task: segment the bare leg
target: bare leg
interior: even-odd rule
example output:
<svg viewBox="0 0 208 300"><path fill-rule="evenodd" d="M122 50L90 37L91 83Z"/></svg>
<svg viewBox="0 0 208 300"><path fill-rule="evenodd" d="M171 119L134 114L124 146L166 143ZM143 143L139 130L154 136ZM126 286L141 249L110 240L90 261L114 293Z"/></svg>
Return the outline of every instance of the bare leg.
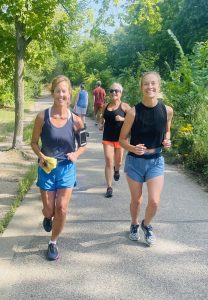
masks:
<svg viewBox="0 0 208 300"><path fill-rule="evenodd" d="M57 190L56 202L55 211L55 215L53 220L53 224L52 231L51 241L56 241L58 238L63 228L65 223L68 206L69 202L71 198L72 190L72 188L67 188L65 189L61 189Z"/></svg>
<svg viewBox="0 0 208 300"><path fill-rule="evenodd" d="M110 145L107 145L103 144L104 153L105 159L105 175L107 187L112 187L112 173L114 157L114 147Z"/></svg>
<svg viewBox="0 0 208 300"><path fill-rule="evenodd" d="M94 119L96 122L97 124L97 119L98 107L96 106L94 106Z"/></svg>
<svg viewBox="0 0 208 300"><path fill-rule="evenodd" d="M49 219L50 219L54 216L55 212L55 205L56 191L50 191L40 190L42 202L43 203L43 207L42 212L44 216L45 217Z"/></svg>
<svg viewBox="0 0 208 300"><path fill-rule="evenodd" d="M101 119L102 115L102 107L100 107L98 108L97 117L97 122L99 123Z"/></svg>
<svg viewBox="0 0 208 300"><path fill-rule="evenodd" d="M119 171L120 168L122 164L124 149L122 148L115 148L114 153L114 162L115 170L118 171Z"/></svg>
<svg viewBox="0 0 208 300"><path fill-rule="evenodd" d="M132 220L132 224L138 224L138 218L142 201L142 191L143 183L140 183L133 180L129 177L127 175L127 180L129 187L131 195L130 211Z"/></svg>
<svg viewBox="0 0 208 300"><path fill-rule="evenodd" d="M149 225L151 222L157 211L159 204L160 200L160 196L163 188L164 182L164 177L163 175L154 178L147 181L148 197L148 204L146 208L144 221L144 225Z"/></svg>

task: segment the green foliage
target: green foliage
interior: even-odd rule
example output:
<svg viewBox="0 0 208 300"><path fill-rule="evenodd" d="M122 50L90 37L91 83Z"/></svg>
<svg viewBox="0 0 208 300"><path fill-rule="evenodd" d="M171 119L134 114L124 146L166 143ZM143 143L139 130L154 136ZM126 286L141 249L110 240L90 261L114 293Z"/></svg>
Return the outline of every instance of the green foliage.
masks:
<svg viewBox="0 0 208 300"><path fill-rule="evenodd" d="M197 43L194 48L192 56L185 55L178 59L175 70L171 71L171 80L164 83L165 91L165 95L169 100L173 107L175 112L174 117L174 123L172 135L174 148L173 151L177 149L177 155L179 155L181 161L192 170L200 172L204 177L208 179L208 174L207 170L208 162L208 150L207 146L208 142L208 94L207 81L208 63L207 59L208 51L208 42L203 43Z"/></svg>
<svg viewBox="0 0 208 300"><path fill-rule="evenodd" d="M138 25L139 24L145 24L149 33L152 34L156 33L156 32L161 30L161 24L162 20L160 12L159 4L160 0L140 0L139 3L137 1L130 4L128 8L129 14L129 21L131 21L132 20L134 24Z"/></svg>

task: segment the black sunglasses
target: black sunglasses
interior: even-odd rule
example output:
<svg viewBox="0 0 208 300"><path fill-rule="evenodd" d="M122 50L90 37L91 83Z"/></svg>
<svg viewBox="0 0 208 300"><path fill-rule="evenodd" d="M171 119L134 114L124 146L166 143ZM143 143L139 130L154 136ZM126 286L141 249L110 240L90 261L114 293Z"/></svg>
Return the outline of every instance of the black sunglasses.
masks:
<svg viewBox="0 0 208 300"><path fill-rule="evenodd" d="M115 91L116 94L120 92L122 92L118 89L110 89L110 93L114 93Z"/></svg>

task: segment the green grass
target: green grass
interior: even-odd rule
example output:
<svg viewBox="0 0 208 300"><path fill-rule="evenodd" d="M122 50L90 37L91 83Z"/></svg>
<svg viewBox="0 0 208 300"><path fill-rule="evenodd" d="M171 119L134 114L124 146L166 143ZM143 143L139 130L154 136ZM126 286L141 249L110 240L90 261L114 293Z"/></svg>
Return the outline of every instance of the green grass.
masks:
<svg viewBox="0 0 208 300"><path fill-rule="evenodd" d="M7 136L7 135L14 132L14 126L15 114L14 109L6 109L2 108L1 110L0 108L0 142L4 142ZM24 103L24 111L25 113L29 112L31 106L33 102L32 101L28 101ZM25 140L28 141L29 141L28 134L27 132ZM31 125L31 129L32 127L34 125ZM28 132L28 130L25 131ZM25 136L25 133L24 134Z"/></svg>
<svg viewBox="0 0 208 300"><path fill-rule="evenodd" d="M2 109L0 109L0 142L4 141L8 133L12 133L14 130L14 115L15 117L14 111L10 110Z"/></svg>
<svg viewBox="0 0 208 300"><path fill-rule="evenodd" d="M25 142L27 142L29 145L31 141L32 134L34 123L34 121L32 122L24 128L23 138Z"/></svg>
<svg viewBox="0 0 208 300"><path fill-rule="evenodd" d="M8 225L15 213L17 208L19 207L24 197L30 188L36 178L37 174L37 164L34 164L30 166L29 169L19 183L19 188L18 193L16 197L13 201L11 205L9 210L4 217L0 222L0 233L3 233L5 229L6 229Z"/></svg>

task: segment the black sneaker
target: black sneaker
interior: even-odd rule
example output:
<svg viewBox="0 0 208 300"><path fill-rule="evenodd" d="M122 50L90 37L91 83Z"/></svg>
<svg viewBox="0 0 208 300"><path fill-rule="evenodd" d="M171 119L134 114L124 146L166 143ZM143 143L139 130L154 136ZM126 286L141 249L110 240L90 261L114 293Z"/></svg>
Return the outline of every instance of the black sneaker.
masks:
<svg viewBox="0 0 208 300"><path fill-rule="evenodd" d="M144 223L144 219L141 224L141 227L144 233L144 235L145 241L148 246L150 246L154 244L155 244L156 240L155 236L153 232L153 229L151 225L146 225L145 227Z"/></svg>
<svg viewBox="0 0 208 300"><path fill-rule="evenodd" d="M47 258L49 261L56 260L59 258L58 248L56 244L51 243L48 245Z"/></svg>
<svg viewBox="0 0 208 300"><path fill-rule="evenodd" d="M108 198L112 197L113 193L113 191L112 187L108 187L106 193L105 192L105 197Z"/></svg>
<svg viewBox="0 0 208 300"><path fill-rule="evenodd" d="M117 171L115 170L115 166L114 169L114 180L117 181L119 180L120 176L119 170Z"/></svg>
<svg viewBox="0 0 208 300"><path fill-rule="evenodd" d="M52 229L52 219L46 218L46 216L43 220L43 226L46 232L50 232Z"/></svg>

